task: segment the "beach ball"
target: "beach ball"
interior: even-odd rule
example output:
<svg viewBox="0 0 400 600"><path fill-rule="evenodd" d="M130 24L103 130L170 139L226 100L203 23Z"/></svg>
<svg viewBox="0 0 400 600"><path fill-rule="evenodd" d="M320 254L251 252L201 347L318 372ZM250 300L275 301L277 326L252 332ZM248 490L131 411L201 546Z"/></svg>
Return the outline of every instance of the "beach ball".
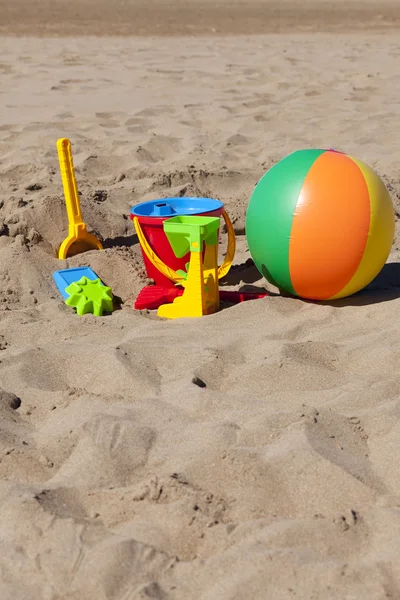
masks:
<svg viewBox="0 0 400 600"><path fill-rule="evenodd" d="M379 273L387 260L393 242L395 221L393 204L389 193L380 177L365 163L344 153L333 150L305 149L290 154L267 171L257 184L250 199L246 215L246 235L250 253L260 273L271 283L281 290L305 299L324 300L341 298L355 293L370 283Z"/></svg>

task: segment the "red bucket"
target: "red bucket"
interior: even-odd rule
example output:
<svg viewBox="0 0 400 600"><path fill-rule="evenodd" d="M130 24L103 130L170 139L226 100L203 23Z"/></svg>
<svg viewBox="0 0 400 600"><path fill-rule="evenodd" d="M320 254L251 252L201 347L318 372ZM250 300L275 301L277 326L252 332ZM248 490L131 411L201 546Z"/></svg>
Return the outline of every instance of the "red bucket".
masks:
<svg viewBox="0 0 400 600"><path fill-rule="evenodd" d="M190 259L190 253L181 258L177 258L174 253L163 228L164 221L174 216L183 216L192 215L213 217L222 216L224 209L223 202L208 198L186 197L153 200L142 203L132 208L130 215L131 219L137 218L145 238L150 247L163 263L175 271L180 270L186 271L186 265ZM158 270L147 257L142 247L141 249L145 266L148 277L154 281L156 285L164 287L172 287L176 284Z"/></svg>

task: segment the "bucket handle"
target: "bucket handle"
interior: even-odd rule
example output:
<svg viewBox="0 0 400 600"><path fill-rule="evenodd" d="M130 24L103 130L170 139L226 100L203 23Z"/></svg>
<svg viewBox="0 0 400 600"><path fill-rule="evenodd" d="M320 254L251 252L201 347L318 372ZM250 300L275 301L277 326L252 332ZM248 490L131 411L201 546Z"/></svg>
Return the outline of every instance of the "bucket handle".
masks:
<svg viewBox="0 0 400 600"><path fill-rule="evenodd" d="M153 251L147 241L141 228L138 218L134 217L133 221L140 244L146 256L156 269L166 277L178 284L181 284L186 280L175 271L166 265ZM231 267L235 253L236 247L236 240L235 235L231 221L224 208L221 216L223 217L227 228L228 238L228 243L227 252L223 262L218 269L218 279L222 279L229 271Z"/></svg>

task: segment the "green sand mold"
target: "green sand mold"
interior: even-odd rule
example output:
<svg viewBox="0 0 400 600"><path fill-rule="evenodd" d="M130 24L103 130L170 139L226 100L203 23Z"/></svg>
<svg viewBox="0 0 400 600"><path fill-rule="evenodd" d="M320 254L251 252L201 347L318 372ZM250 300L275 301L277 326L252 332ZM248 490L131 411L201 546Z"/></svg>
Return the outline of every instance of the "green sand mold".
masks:
<svg viewBox="0 0 400 600"><path fill-rule="evenodd" d="M219 217L188 216L182 215L165 220L163 226L169 242L175 255L180 258L189 252L203 252L203 242L210 245L218 245L218 232L220 225L220 221ZM185 266L186 272L178 269L177 274L185 280L187 279L190 264L190 260Z"/></svg>
<svg viewBox="0 0 400 600"><path fill-rule="evenodd" d="M164 221L163 227L166 235L175 255L179 258L190 252L203 252L203 241L208 245L218 245L218 232L220 225L220 221L219 217L177 216Z"/></svg>
<svg viewBox="0 0 400 600"><path fill-rule="evenodd" d="M103 316L103 312L112 313L114 309L113 304L113 298L111 288L103 285L100 279L91 280L86 277L82 277L79 281L71 283L65 290L70 296L64 301L68 306L76 308L77 314L81 316L88 313L94 314L96 316Z"/></svg>

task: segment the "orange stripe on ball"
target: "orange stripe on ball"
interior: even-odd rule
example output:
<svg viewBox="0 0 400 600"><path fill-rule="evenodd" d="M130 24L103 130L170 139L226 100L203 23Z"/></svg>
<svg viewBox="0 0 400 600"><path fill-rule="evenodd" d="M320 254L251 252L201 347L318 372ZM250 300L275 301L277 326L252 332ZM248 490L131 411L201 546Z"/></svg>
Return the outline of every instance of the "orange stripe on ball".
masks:
<svg viewBox="0 0 400 600"><path fill-rule="evenodd" d="M370 202L368 188L360 168L346 155L328 151L316 159L305 178L296 207L291 233L289 256L290 273L293 286L298 295L317 300L327 299L338 293L351 280L359 265L366 246L370 223Z"/></svg>

